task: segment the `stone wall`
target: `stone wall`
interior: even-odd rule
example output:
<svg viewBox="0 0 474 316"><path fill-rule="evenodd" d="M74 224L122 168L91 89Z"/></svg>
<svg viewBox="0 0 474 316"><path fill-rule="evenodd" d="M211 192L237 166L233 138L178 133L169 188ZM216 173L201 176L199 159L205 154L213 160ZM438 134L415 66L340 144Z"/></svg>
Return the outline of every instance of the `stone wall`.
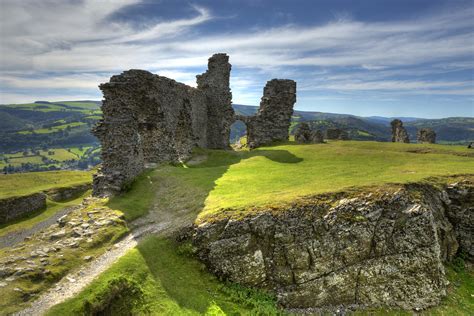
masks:
<svg viewBox="0 0 474 316"><path fill-rule="evenodd" d="M43 193L35 193L29 195L0 199L0 224L6 223L21 217L33 212L46 208L46 195Z"/></svg>
<svg viewBox="0 0 474 316"><path fill-rule="evenodd" d="M229 86L231 66L227 54L215 54L209 59L207 72L197 76L197 89L167 78L142 70L130 70L112 77L109 82L100 85L104 98L102 107L103 118L92 131L102 144L102 167L93 179L93 194L97 196L111 195L119 192L149 165L164 162L178 162L188 159L194 147L221 149L229 148L230 128L235 119L231 104L232 96ZM251 147L267 144L275 140L287 140L289 127L294 104L296 100L296 83L291 80L283 80L273 79L266 84L259 112L254 116L246 119Z"/></svg>
<svg viewBox="0 0 474 316"><path fill-rule="evenodd" d="M395 142L410 143L408 134L406 130L403 126L403 122L398 119L396 119L391 122L392 132L392 142Z"/></svg>
<svg viewBox="0 0 474 316"><path fill-rule="evenodd" d="M288 308L321 308L347 306L372 307L387 306L406 309L424 308L438 304L446 294L446 280L443 262L451 260L458 250L458 246L472 257L473 224L469 216L472 212L473 182L465 182L452 185L443 190L431 185L412 185L386 187L357 192L336 194L304 199L276 209L254 209L244 218L226 219L209 223L205 222L196 228L193 240L199 256L212 272L225 279L245 285L269 289L275 293L280 304Z"/></svg>
<svg viewBox="0 0 474 316"><path fill-rule="evenodd" d="M92 187L90 183L85 184L66 187L56 188L45 191L44 192L48 197L50 199L57 202L65 201L73 199L78 197L84 193Z"/></svg>
<svg viewBox="0 0 474 316"><path fill-rule="evenodd" d="M98 124L93 131L102 144L102 168L94 176L93 195L107 195L119 192L128 183L144 170L145 166L166 161L177 162L187 159L195 146L206 148L218 148L223 149L229 147L229 135L234 113L231 104L231 95L229 87L230 65L226 54L216 54L209 59L208 70L203 74L197 77L198 87L194 88L165 77L159 76L143 70L130 70L116 76L111 77L110 82L100 85L104 98L102 109L104 118Z"/></svg>
<svg viewBox="0 0 474 316"><path fill-rule="evenodd" d="M436 143L436 134L433 129L427 128L423 128L417 131L417 139L418 143Z"/></svg>
<svg viewBox="0 0 474 316"><path fill-rule="evenodd" d="M270 144L275 141L286 141L289 137L289 129L293 112L293 107L296 100L296 81L285 79L274 79L266 83L258 112L253 116L236 116L236 119L243 121L247 127L247 146L250 148L255 148L266 144Z"/></svg>

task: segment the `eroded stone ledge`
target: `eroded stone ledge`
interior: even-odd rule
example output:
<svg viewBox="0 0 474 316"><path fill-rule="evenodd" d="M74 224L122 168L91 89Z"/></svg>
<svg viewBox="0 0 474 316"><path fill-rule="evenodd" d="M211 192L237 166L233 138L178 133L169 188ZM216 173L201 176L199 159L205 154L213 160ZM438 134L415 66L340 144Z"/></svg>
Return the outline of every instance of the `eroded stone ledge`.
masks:
<svg viewBox="0 0 474 316"><path fill-rule="evenodd" d="M225 219L214 222L205 222L195 228L193 239L199 256L212 272L226 279L249 286L262 287L276 292L280 304L288 308L305 308L339 306L386 306L405 309L424 308L437 305L446 294L447 283L443 263L449 261L460 251L469 254L472 261L474 225L472 221L474 189L474 181L471 179L441 187L428 184L416 184L393 186L355 193L337 194L331 199L326 196L322 201L294 203L284 209L261 211L240 219Z"/></svg>

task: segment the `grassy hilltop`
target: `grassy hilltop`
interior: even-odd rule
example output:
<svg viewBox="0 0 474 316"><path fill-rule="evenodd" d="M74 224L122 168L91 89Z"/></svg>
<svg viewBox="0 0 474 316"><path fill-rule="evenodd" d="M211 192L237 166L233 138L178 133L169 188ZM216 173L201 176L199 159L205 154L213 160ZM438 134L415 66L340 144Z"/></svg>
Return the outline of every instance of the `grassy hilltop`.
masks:
<svg viewBox="0 0 474 316"><path fill-rule="evenodd" d="M187 209L195 221L207 220L240 212L244 213L253 206L274 206L307 195L337 191L359 186L420 181L428 177L461 174L474 174L474 152L458 146L398 144L388 143L335 141L326 144L300 145L293 142L247 151L198 150L190 161L182 166L162 165L145 173L137 179L128 192L109 201L107 206L124 212L127 220L132 221L150 212L180 213ZM274 298L264 293L221 282L205 270L200 262L193 257L191 245L178 243L161 237L150 237L118 261L77 296L51 309L49 315L74 315L92 307L99 310L108 304L108 293L122 282L130 295L112 306L113 311L127 310L137 314L202 315L281 315ZM430 315L462 314L474 307L470 302L473 276L471 270L459 270L455 267L447 267L449 280L457 286L449 288L449 296L440 306L428 311ZM411 315L404 311L374 310L370 315Z"/></svg>
<svg viewBox="0 0 474 316"><path fill-rule="evenodd" d="M241 209L256 206L274 206L302 196L343 190L351 187L375 185L387 183L403 183L422 180L429 177L459 174L474 174L474 151L460 146L428 145L350 141L335 141L324 144L298 145L293 142L258 149L251 151L214 151L198 150L194 159L184 166L174 166L164 165L143 176L141 181L137 181L131 192L125 196L117 198L111 202L120 207L125 207L125 213L130 218L134 218L146 211L146 191L152 197L158 189L160 202L172 209L195 208L199 219L219 214L223 209Z"/></svg>

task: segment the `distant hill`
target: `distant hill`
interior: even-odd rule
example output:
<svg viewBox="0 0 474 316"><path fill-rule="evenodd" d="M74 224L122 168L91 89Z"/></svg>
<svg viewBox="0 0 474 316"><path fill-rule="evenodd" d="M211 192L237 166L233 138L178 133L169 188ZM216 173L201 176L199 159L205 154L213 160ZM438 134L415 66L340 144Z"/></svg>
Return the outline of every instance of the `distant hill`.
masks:
<svg viewBox="0 0 474 316"><path fill-rule="evenodd" d="M61 101L57 102L41 101L25 104L0 105L0 152L20 151L28 149L51 147L62 147L82 145L98 145L98 141L90 132L91 127L103 116L100 109L101 101L82 100L80 101ZM295 110L290 132L294 131L299 122L306 121L315 129L341 128L347 131L352 139L386 141L390 140L390 121L395 118L378 116L362 117L353 115L318 112L314 111L301 111ZM435 120L410 117L399 117L405 124L412 140L415 141L417 129L424 127L431 127L437 132L439 142L463 144L474 140L474 118L464 117L455 117ZM233 104L236 113L243 115L253 115L258 111L258 107L238 104ZM232 127L231 140L235 141L245 134L245 125L241 122L236 122Z"/></svg>
<svg viewBox="0 0 474 316"><path fill-rule="evenodd" d="M293 118L293 122L290 132L293 132L299 122L305 121L309 123L313 129L325 130L329 128L340 128L348 131L351 138L358 140L368 140L389 141L391 137L390 122L394 119L399 119L403 121L410 135L410 139L414 142L416 141L416 134L418 129L428 127L433 129L437 134L437 141L441 143L464 144L474 140L474 117L455 117L439 119L429 119L410 117L383 117L379 116L363 117L353 115L318 112L301 111L295 110ZM234 108L237 113L243 115L254 115L257 111L259 107L234 104ZM245 126L240 121L231 132L231 139L237 139L245 133Z"/></svg>

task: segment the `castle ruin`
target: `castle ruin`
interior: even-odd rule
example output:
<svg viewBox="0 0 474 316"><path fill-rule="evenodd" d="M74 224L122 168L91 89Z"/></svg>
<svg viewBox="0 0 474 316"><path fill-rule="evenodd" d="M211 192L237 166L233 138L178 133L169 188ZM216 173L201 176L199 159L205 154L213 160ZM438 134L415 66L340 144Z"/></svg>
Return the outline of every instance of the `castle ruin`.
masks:
<svg viewBox="0 0 474 316"><path fill-rule="evenodd" d="M392 133L392 137L391 141L394 142L409 143L409 137L407 132L403 125L402 121L398 119L394 119L391 123Z"/></svg>
<svg viewBox="0 0 474 316"><path fill-rule="evenodd" d="M236 116L232 107L232 96L229 85L231 66L227 54L215 54L208 60L208 71L197 76L197 88L142 70L129 70L111 77L109 82L100 85L104 98L102 107L103 119L94 127L93 132L102 144L102 167L93 177L93 195L104 196L118 193L150 164L165 162L180 162L189 158L194 147L217 149L229 149L230 127L236 119L242 120L247 126L248 147L254 148L275 141L288 140L288 132L294 104L296 100L296 83L292 80L273 79L266 84L258 113L252 117Z"/></svg>
<svg viewBox="0 0 474 316"><path fill-rule="evenodd" d="M434 130L430 128L423 128L417 131L417 142L420 143L427 143L432 144L436 143L436 134Z"/></svg>

